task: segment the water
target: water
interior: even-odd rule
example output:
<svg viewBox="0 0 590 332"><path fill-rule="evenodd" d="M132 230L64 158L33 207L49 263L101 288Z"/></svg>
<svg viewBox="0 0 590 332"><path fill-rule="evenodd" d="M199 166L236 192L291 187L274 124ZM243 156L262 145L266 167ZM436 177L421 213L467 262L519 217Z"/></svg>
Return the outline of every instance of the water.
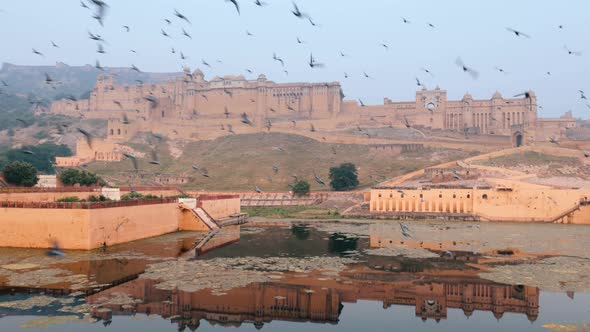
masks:
<svg viewBox="0 0 590 332"><path fill-rule="evenodd" d="M332 228L297 225L292 227L226 229L201 246L197 256L192 248L205 236L201 233L180 233L110 248L105 252L67 252L63 259L46 257L43 250L0 249L0 331L145 331L210 331L214 330L319 331L431 331L547 331L548 324L564 324L573 331L587 327L590 293L548 292L534 286L502 284L479 277L479 266L484 259L481 254L456 250L452 258L432 249L426 259L369 255L365 250L370 249L372 237L362 232L334 232ZM176 283L177 287L166 287L163 279ZM164 279L144 277L159 273ZM209 288L200 288L205 283Z"/></svg>

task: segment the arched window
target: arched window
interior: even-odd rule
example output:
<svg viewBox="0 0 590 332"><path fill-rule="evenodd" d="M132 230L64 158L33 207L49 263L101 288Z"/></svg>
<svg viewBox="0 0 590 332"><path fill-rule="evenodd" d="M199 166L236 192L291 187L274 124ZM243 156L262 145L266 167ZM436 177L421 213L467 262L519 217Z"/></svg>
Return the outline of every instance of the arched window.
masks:
<svg viewBox="0 0 590 332"><path fill-rule="evenodd" d="M117 135L121 135L121 129L118 129L117 131Z"/></svg>
<svg viewBox="0 0 590 332"><path fill-rule="evenodd" d="M483 194L482 197L483 200L487 200L488 199L488 195L487 194Z"/></svg>
<svg viewBox="0 0 590 332"><path fill-rule="evenodd" d="M110 135L114 135L114 130L112 129L110 129Z"/></svg>

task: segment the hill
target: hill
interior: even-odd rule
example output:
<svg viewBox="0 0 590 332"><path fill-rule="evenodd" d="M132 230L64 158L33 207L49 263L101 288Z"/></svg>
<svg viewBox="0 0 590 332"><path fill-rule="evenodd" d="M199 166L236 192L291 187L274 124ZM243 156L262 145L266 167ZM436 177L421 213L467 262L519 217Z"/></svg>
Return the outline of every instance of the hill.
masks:
<svg viewBox="0 0 590 332"><path fill-rule="evenodd" d="M156 82L168 80L182 75L182 73L153 73L143 72L139 73L129 68L117 68L105 67L103 72L92 65L78 66L69 66L63 63L58 63L54 66L24 66L4 63L0 71L0 80L4 81L9 86L0 85L0 89L7 93L25 95L33 95L39 99L47 99L52 100L59 96L71 95L78 98L94 88L98 74L107 74L115 76L118 82L122 84L132 83L136 80L141 80L145 82ZM45 83L45 74L48 74L53 80L57 82L54 89Z"/></svg>
<svg viewBox="0 0 590 332"><path fill-rule="evenodd" d="M153 179L155 174L173 174L191 176L193 181L182 187L197 190L254 190L256 185L265 191L284 191L289 190L288 184L293 182L292 174L311 183L312 190L329 190L315 181L314 172L328 184L329 168L347 162L357 165L361 187L368 187L382 181L387 178L398 176L427 166L466 157L469 153L459 150L430 148L419 152L397 155L372 153L367 145L323 143L304 136L278 133L261 133L220 137L211 141L190 142L182 146L172 146L172 142L161 142L154 145L159 152L161 165L150 165L146 156L139 161L139 172L134 171L131 161L127 160L116 163L92 163L88 168L115 183L124 184L131 182L136 185L143 184L154 184ZM131 145L137 150L143 152L148 156L151 148L144 142ZM192 165L207 169L210 177L203 177L193 169ZM182 151L181 156L173 157L171 151ZM273 164L279 168L278 172L273 172Z"/></svg>

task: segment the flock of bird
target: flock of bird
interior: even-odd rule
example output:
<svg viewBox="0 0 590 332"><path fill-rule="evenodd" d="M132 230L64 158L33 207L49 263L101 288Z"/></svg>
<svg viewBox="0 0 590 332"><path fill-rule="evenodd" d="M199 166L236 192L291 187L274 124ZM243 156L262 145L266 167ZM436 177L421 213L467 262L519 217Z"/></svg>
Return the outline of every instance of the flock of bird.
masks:
<svg viewBox="0 0 590 332"><path fill-rule="evenodd" d="M90 12L90 16L103 28L105 24L105 19L111 7L103 0L80 0L80 7ZM320 27L309 13L302 9L297 3L293 2L290 13L294 18L308 22L312 27ZM107 53L105 46L109 44L100 33L88 31L88 38L97 43L96 54L103 55ZM476 80L480 75L479 71L463 61L461 57L457 57L455 63L459 70ZM171 15L181 23L192 27L192 22L188 15L172 8ZM160 29L161 36L167 39L175 38L169 33L168 27L176 23L172 19L164 17L163 21L166 25ZM506 31L516 38L531 39L531 34L507 26ZM313 69L320 69L326 66L310 53L306 64ZM245 1L231 0L224 0L237 15L241 15L241 4ZM76 128L76 132L82 135L90 147L93 143L93 137L89 132L81 128ZM46 73L44 83L54 89L58 88L60 83ZM254 126L253 121L247 113L242 113L240 117L241 123L248 126ZM149 163L153 165L161 165L158 152L154 148ZM152 94L143 97L152 107L158 106L158 98ZM582 56L581 52L570 49L567 45L563 45L564 53L571 56ZM180 26L183 38L193 39L190 29L185 26ZM204 168L193 164L193 169L205 177L210 177L209 172ZM278 63L285 68L285 60L274 52L271 60ZM126 153L125 156L132 161L135 170L140 169L135 155ZM237 133L231 124L221 124L220 128L232 134ZM177 54L182 61L188 58L183 52L171 47L171 54ZM424 65L420 71L432 78L436 75ZM579 90L580 98L590 110L590 106L583 90ZM259 0L254 0L253 4L258 7L270 6L269 3ZM44 57L44 52L38 48L32 47L32 53L37 56ZM126 34L131 32L134 28L128 24L120 26ZM387 52L391 48L387 43L383 42L377 46ZM404 116L403 123L407 128L412 129L412 123ZM314 173L314 177L317 183L325 186L325 181ZM104 71L105 69L97 58L94 66L99 70ZM273 123L267 119L264 127L270 132ZM422 81L416 74L415 81L418 86L425 87ZM143 72L134 64L130 64L131 70L139 73ZM413 23L405 17L400 17L401 22L408 25ZM60 48L59 44L53 40L49 40L52 48ZM297 44L303 44L307 42L298 35L296 39ZM525 92L513 96L530 98L529 93ZM211 63L202 58L201 63L205 66L211 68ZM427 27L431 29L437 29L436 25L430 22L426 22ZM57 130L59 134L63 134L65 127L59 124ZM371 75L364 71L362 77L366 79L373 79ZM122 123L127 124L131 123L127 116L123 116ZM223 114L229 119L231 113L226 107ZM503 68L496 66L496 70L501 73L508 74ZM339 50L340 57L348 57L351 55ZM224 89L224 93L232 98L232 91ZM361 107L366 106L362 99L357 98ZM247 37L255 37L253 33L246 30ZM314 125L310 123L310 132L316 132ZM2 86L7 87L9 83L1 80ZM558 139L551 139L552 143L559 144ZM278 167L273 166L273 173L278 172ZM261 188L256 186L255 191L262 192ZM71 96L67 98L75 102L75 97ZM344 78L349 78L349 74L345 71ZM558 29L562 30L564 25L558 25ZM294 119L292 126L296 127L297 123ZM252 69L246 69L247 73L252 73ZM39 101L28 100L33 104ZM364 131L357 126L359 133ZM287 76L289 71L283 70ZM137 53L136 49L129 52ZM218 58L217 63L223 63ZM547 70L546 75L552 75ZM153 136L162 139L157 134ZM22 151L27 154L32 151ZM363 134L372 137L369 133ZM392 122L388 126L393 127ZM120 102L118 107L122 108Z"/></svg>

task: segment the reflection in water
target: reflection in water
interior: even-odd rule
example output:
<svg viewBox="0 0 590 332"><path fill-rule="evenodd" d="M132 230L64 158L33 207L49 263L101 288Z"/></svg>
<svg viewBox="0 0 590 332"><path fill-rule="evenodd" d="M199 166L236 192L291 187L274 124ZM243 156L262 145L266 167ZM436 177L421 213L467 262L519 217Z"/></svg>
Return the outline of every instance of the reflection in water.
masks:
<svg viewBox="0 0 590 332"><path fill-rule="evenodd" d="M325 323L337 323L344 304L365 300L382 302L384 309L394 305L414 306L415 315L423 320L432 319L438 321L447 317L448 309L454 308L461 309L468 318L475 311L491 311L498 320L507 312L523 314L531 321L537 320L539 308L539 291L536 287L500 285L475 278L456 276L436 276L446 281L427 281L424 276L398 275L394 281L379 280L380 274L384 280L392 276L378 272L363 271L341 276L341 281L331 280L322 281L315 278L288 278L284 281L252 284L242 288L233 289L222 295L213 295L207 290L191 292L157 290L155 280L138 279L91 296L87 299L90 304L100 304L107 298L124 294L141 302L132 306L106 305L114 315L133 315L137 313L155 314L177 321L179 328L197 326L202 319L216 323L231 326L240 326L243 322L252 323L258 327L274 320ZM362 266L354 268L363 270Z"/></svg>
<svg viewBox="0 0 590 332"><path fill-rule="evenodd" d="M366 255L362 252L372 246L368 239L337 233L328 234L304 225L297 225L289 229L247 230L241 235L239 226L210 234L194 234L133 243L133 254L121 255L131 250L130 246L110 248L102 259L90 255L75 261L75 254L69 252L67 258L52 266L86 276L94 282L94 286L86 288L78 297L63 297L64 301L32 307L15 305L3 306L2 303L40 298L26 294L30 291L46 293L67 294L74 290L63 284L23 287L0 287L0 315L52 316L71 315L71 311L62 308L88 305L85 310L114 332L126 325L116 321L140 314L157 315L174 323L178 330L195 330L205 322L214 325L239 327L245 324L261 328L272 321L305 322L335 324L346 329L344 308L357 306L359 301L377 301L386 309L396 306L413 307L414 315L408 319L440 322L450 318L449 311L453 309L461 310L466 318L478 311L489 312L492 320L506 321L505 314L510 313L534 322L539 318L540 292L536 287L500 284L479 278L477 269L466 263L477 263L479 257L468 252L455 251L452 258L444 256L422 259L409 259L401 257ZM191 259L207 261L219 257L268 257L281 257L335 257L353 255L359 258L357 263L349 265L339 274L294 272L274 273L278 278L269 282L255 283L221 292L212 293L209 289L195 291L165 290L158 288L158 280L147 279L141 276L147 265L167 259L185 259L188 265ZM455 319L448 319L455 324L460 323ZM4 325L0 319L0 331Z"/></svg>

